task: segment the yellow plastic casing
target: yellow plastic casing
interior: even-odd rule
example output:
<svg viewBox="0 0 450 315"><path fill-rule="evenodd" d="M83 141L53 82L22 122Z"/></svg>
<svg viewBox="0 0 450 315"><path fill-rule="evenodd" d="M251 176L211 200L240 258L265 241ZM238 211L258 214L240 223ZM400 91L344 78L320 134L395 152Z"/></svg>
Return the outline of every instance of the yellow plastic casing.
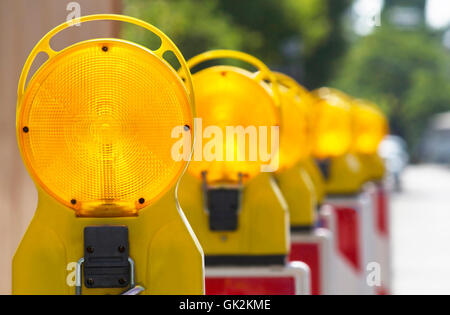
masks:
<svg viewBox="0 0 450 315"><path fill-rule="evenodd" d="M315 115L314 119L315 123L315 143L313 151L315 157L329 165L328 176L325 180L325 190L327 195L345 195L358 193L361 189L366 175L357 156L351 152L353 132L352 99L342 92L328 88L322 88L312 93L316 98L315 105Z"/></svg>
<svg viewBox="0 0 450 315"><path fill-rule="evenodd" d="M308 114L309 125L311 129L309 132L310 136L309 143L309 150L310 154L304 159L300 160L300 167L306 171L311 179L313 184L317 202L319 206L324 202L326 194L325 187L325 183L324 178L316 162L312 152L314 145L314 138L315 132L314 127L316 122L315 119L319 112L315 106L315 102L314 98L309 100L309 107L308 105L309 116Z"/></svg>
<svg viewBox="0 0 450 315"><path fill-rule="evenodd" d="M178 194L180 202L193 229L198 238L206 256L257 256L284 255L288 254L290 240L289 235L289 214L287 206L282 194L270 173L261 173L248 181L243 189L239 215L238 230L229 232L218 232L209 230L208 214L204 206L202 181L188 173L181 178Z"/></svg>
<svg viewBox="0 0 450 315"><path fill-rule="evenodd" d="M339 157L333 157L329 163L329 177L325 179L325 190L327 195L352 195L360 192L367 176L364 169L362 167L358 156L352 153L348 153Z"/></svg>
<svg viewBox="0 0 450 315"><path fill-rule="evenodd" d="M312 148L312 125L310 108L314 98L309 93L309 92L292 78L280 73L274 73L279 86L280 96L281 127L279 156L279 171L283 171L291 168L298 164L300 160L305 160L310 156Z"/></svg>
<svg viewBox="0 0 450 315"><path fill-rule="evenodd" d="M299 164L291 168L281 172L275 175L276 181L288 206L290 219L290 224L291 228L311 228L315 226L316 220L317 198L313 181L307 171Z"/></svg>
<svg viewBox="0 0 450 315"><path fill-rule="evenodd" d="M386 170L384 162L382 158L376 153L372 154L359 154L358 157L361 166L364 170L365 177L365 181L379 182L383 180L385 176Z"/></svg>
<svg viewBox="0 0 450 315"><path fill-rule="evenodd" d="M383 160L378 154L378 149L379 145L383 139L389 132L389 125L385 116L377 106L365 100L357 100L354 102L353 109L355 132L353 150L357 155L364 173L366 177L364 181L381 181L385 175L385 166Z"/></svg>
<svg viewBox="0 0 450 315"><path fill-rule="evenodd" d="M313 187L318 205L321 205L324 201L326 193L325 188L325 182L322 174L314 158L310 157L300 162L300 167L306 171L312 181Z"/></svg>
<svg viewBox="0 0 450 315"><path fill-rule="evenodd" d="M281 134L280 139L280 168L274 175L278 185L288 205L291 228L311 228L315 226L316 222L317 194L315 190L314 183L309 173L303 166L303 161L307 160L310 155L311 147L311 122L308 109L311 106L312 98L306 90L293 79L285 75L276 72L275 75L280 87Z"/></svg>
<svg viewBox="0 0 450 315"><path fill-rule="evenodd" d="M180 203L201 244L206 256L258 256L287 255L290 243L289 232L289 215L286 203L271 173L255 171L244 178L239 209L238 228L234 231L210 231L209 226L209 218L204 199L204 184L198 174L198 166L191 169L192 163L180 182L178 193ZM271 90L256 88L259 84L266 85L263 80L275 82L275 78L268 68L259 60L245 53L225 50L209 51L188 61L188 64L191 68L205 61L216 59L235 59L243 61L257 68L259 72L252 76L256 90L272 98L275 107L278 103L278 87L276 83L271 85ZM216 186L231 184L237 185L236 176L231 177L225 174L220 178L216 172L211 181L207 178L207 183ZM202 93L199 89L215 87L213 79L209 80L209 87L200 86L196 85L196 74L193 75L197 101ZM227 77L231 72L244 73L236 67L226 67ZM252 106L253 110L258 110L258 104L242 104L242 111L248 110L245 105ZM201 162L207 172L210 164ZM198 115L202 118L200 107L197 103ZM251 95L249 102L258 97L258 95ZM252 122L252 116L247 116L248 121ZM217 77L211 70L211 78ZM226 162L221 162L226 170ZM231 74L230 81L234 78ZM269 114L274 115L272 110Z"/></svg>
<svg viewBox="0 0 450 315"><path fill-rule="evenodd" d="M175 204L175 189L173 188L154 204L140 211L140 216L108 218L100 218L76 217L74 211L62 205L38 188L39 200L35 215L14 256L12 271L12 293L22 295L68 295L75 294L74 282L75 264L84 254L83 231L86 226L109 225L127 225L129 232L130 255L136 264L136 283L146 288L142 294L204 294L204 277L202 249L182 212ZM82 294L121 294L125 289L86 289L83 284Z"/></svg>
<svg viewBox="0 0 450 315"><path fill-rule="evenodd" d="M86 226L115 225L126 225L129 230L130 257L134 260L136 268L136 284L145 287L143 294L204 294L204 265L203 252L176 199L176 181L170 181L160 195L131 215L127 212L117 212L110 216L99 213L81 216L77 215L77 209L71 208L53 196L41 186L37 176L30 170L31 166L25 163L36 183L39 198L35 214L13 258L12 277L12 294L74 294L75 263L84 256L83 231ZM190 112L194 112L194 98L190 72L183 57L177 48L166 35L151 25L136 19L119 15L93 15L80 18L80 23L101 20L112 20L134 24L144 28L160 37L162 43L160 48L155 51L146 50L158 58L169 67L162 57L165 52L172 51L179 61L184 78L185 93L190 105ZM49 44L51 38L59 32L72 24L63 23L44 36L31 53L25 65L19 82L18 95L18 111L17 122L19 146L23 155L20 134L22 127L19 113L25 93L25 84L32 62L39 52L46 52L50 59L38 71L50 64L61 52L54 51ZM82 294L120 294L125 289L86 289L83 284ZM116 39L101 39L105 42L136 45L129 42ZM76 44L72 47L92 42L96 46L98 39Z"/></svg>

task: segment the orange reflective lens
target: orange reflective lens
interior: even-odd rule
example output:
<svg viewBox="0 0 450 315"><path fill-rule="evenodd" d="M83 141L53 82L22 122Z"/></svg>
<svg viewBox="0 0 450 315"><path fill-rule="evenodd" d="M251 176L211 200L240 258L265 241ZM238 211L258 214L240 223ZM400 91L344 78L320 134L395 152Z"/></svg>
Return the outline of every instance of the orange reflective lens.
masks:
<svg viewBox="0 0 450 315"><path fill-rule="evenodd" d="M326 88L322 88L313 93L317 98L314 107L314 117L315 125L314 129L315 137L313 153L319 159L342 156L349 151L352 141L352 127L351 100L344 94L338 91Z"/></svg>
<svg viewBox="0 0 450 315"><path fill-rule="evenodd" d="M356 152L363 154L376 154L379 145L388 132L388 124L382 112L374 105L362 100L354 101L353 111L354 115L354 136L353 147Z"/></svg>
<svg viewBox="0 0 450 315"><path fill-rule="evenodd" d="M196 135L196 143L194 149L194 155L189 167L189 172L200 178L205 171L208 182L237 182L240 174L247 178L259 174L262 164L267 164L271 162L266 160L266 153L270 154L274 143L272 138L271 127L279 124L277 108L268 85L266 83L255 80L253 74L240 68L227 66L215 66L201 71L193 75L197 114L201 121L202 126L197 126L200 133ZM265 137L267 141L267 147L261 144Z"/></svg>
<svg viewBox="0 0 450 315"><path fill-rule="evenodd" d="M25 162L33 177L42 188L62 203L77 210L78 214L112 215L116 214L133 213L151 203L171 187L175 182L185 166L185 161L175 161L171 155L171 132L175 126L193 125L192 115L186 89L174 70L150 51L140 46L122 40L106 39L83 42L65 49L42 66L30 82L18 110L18 127L19 142Z"/></svg>
<svg viewBox="0 0 450 315"><path fill-rule="evenodd" d="M309 156L311 149L311 123L310 110L312 103L312 98L305 89L292 79L280 74L275 74L280 86L281 114L279 160L280 158L280 170L287 169L293 166L301 160Z"/></svg>

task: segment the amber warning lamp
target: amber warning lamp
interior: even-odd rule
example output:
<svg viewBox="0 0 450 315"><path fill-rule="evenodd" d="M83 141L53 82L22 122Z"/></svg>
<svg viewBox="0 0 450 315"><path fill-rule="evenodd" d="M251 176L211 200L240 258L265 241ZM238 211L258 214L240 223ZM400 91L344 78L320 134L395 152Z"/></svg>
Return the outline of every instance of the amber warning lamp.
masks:
<svg viewBox="0 0 450 315"><path fill-rule="evenodd" d="M383 139L389 132L389 126L387 120L382 112L376 105L364 100L356 100L352 109L354 114L354 141L353 145L354 149L357 153L369 155L377 153L379 145Z"/></svg>
<svg viewBox="0 0 450 315"><path fill-rule="evenodd" d="M78 43L60 51L54 51L49 44L49 39L68 25L64 24L46 35L31 53L21 76L18 94L17 127L18 140L24 162L37 185L54 198L82 216L111 216L134 215L141 209L151 204L172 186L186 165L186 161L175 161L171 155L171 143L163 136L170 135L174 126L193 126L191 105L193 94L189 74L186 85L162 57L168 49L181 56L167 40L156 52L127 41L118 39L95 39ZM34 75L26 87L25 83L32 61L39 52L47 53L49 59ZM128 17L129 22L148 28L148 24ZM94 19L86 16L82 21L89 21ZM151 28L152 32L161 35L160 31ZM186 67L181 67L182 72L188 71Z"/></svg>
<svg viewBox="0 0 450 315"><path fill-rule="evenodd" d="M154 26L130 17L118 15L93 15L80 18L80 23L102 20L119 21L141 27L159 37L162 43L158 49L152 50L127 40L112 38L97 38L76 43L57 52L50 45L50 38L72 25L64 22L44 36L31 53L23 69L18 88L17 131L18 142L24 162L37 187L39 199L36 213L14 256L12 275L13 294L203 294L204 288L203 252L175 198L176 184L187 165L187 161L174 159L172 155L172 130L182 128L192 141L193 111L193 91L190 73L183 56L169 38ZM35 73L26 85L31 65L39 53L47 53L48 59ZM164 56L170 51L177 59L181 69L174 69Z"/></svg>
<svg viewBox="0 0 450 315"><path fill-rule="evenodd" d="M195 85L197 114L201 119L200 134L206 135L206 130L210 130L223 135L221 143L222 151L214 154L215 158L211 162L204 153L208 151L207 138L202 145L200 140L195 144L193 159L188 170L193 175L199 178L206 175L208 183L227 182L238 182L241 175L246 180L252 178L261 172L261 168L277 159L278 143L277 137L272 138L271 127L279 127L279 115L278 111L279 99L278 85L276 83L271 86L266 81L276 82L275 78L266 65L253 56L238 51L222 50L216 50L203 53L189 60L188 65L191 69L206 61L229 59L238 60L256 68L257 72L251 72L241 67L224 65L212 66L197 72L192 77ZM233 133L230 138L230 127L236 127L234 131L240 128L251 133L252 129L254 137L250 137L240 145ZM273 158L269 161L265 160L262 151L261 140L267 136L267 149L265 153L270 153ZM253 148L250 144L256 144Z"/></svg>
<svg viewBox="0 0 450 315"><path fill-rule="evenodd" d="M280 73L274 73L279 84L280 96L281 126L280 147L279 151L280 159L280 171L288 169L292 167L301 161L309 157L311 150L312 143L311 108L313 102L313 98L308 91L292 78Z"/></svg>
<svg viewBox="0 0 450 315"><path fill-rule="evenodd" d="M316 158L323 159L344 156L351 148L353 132L352 127L351 100L348 96L341 92L330 88L322 88L313 92L316 99L314 106L314 142L313 153Z"/></svg>

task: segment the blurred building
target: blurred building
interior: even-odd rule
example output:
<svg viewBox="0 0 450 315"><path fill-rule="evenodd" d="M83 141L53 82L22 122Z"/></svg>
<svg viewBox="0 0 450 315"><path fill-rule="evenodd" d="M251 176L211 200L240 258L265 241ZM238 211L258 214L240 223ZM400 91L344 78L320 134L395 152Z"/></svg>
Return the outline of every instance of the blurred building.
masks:
<svg viewBox="0 0 450 315"><path fill-rule="evenodd" d="M450 164L450 112L444 112L446 113L435 114L430 120L429 125L422 140L422 144L420 148L420 158L422 162L435 163Z"/></svg>
<svg viewBox="0 0 450 315"><path fill-rule="evenodd" d="M389 1L385 1L384 10L383 14L384 14L387 21L396 26L404 28L412 28L421 27L425 25L426 20L425 16L425 12L426 0L397 0L393 1L391 0Z"/></svg>
<svg viewBox="0 0 450 315"><path fill-rule="evenodd" d="M0 294L6 294L10 292L11 277L11 262L13 254L35 210L37 199L37 194L34 186L26 171L19 154L15 132L16 93L19 77L27 56L39 39L55 26L65 21L69 15L74 13L74 9L79 5L81 15L100 13L121 13L121 4L119 0L98 0L94 1L86 0L69 1L65 0L41 0L37 1L23 0L1 0L0 5L0 41L2 45L0 63L0 135L0 251ZM117 24L109 22L93 22L78 27L74 26L55 42L55 47L61 48L80 40L100 36L106 37L119 33Z"/></svg>

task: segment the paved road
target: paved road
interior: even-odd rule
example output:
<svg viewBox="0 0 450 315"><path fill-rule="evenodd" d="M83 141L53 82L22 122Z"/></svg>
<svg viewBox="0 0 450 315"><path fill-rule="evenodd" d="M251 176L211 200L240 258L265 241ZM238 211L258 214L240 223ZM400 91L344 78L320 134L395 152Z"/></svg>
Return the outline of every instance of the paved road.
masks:
<svg viewBox="0 0 450 315"><path fill-rule="evenodd" d="M394 284L394 294L450 294L450 169L442 166L424 165L422 166L411 166L405 172L403 177L404 191L400 194L392 197L393 268Z"/></svg>

